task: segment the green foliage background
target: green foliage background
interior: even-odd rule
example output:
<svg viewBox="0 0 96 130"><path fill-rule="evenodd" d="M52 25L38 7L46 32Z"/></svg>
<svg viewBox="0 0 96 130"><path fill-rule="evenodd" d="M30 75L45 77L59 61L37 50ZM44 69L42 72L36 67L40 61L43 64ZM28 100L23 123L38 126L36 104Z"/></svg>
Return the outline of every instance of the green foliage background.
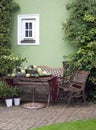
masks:
<svg viewBox="0 0 96 130"><path fill-rule="evenodd" d="M69 44L74 44L78 49L76 52L76 53L68 55L69 56L64 56L65 59L69 60L69 63L71 70L77 69L86 70L90 71L90 75L87 86L87 90L88 100L96 102L96 0L76 0L70 4L67 5L66 8L70 13L70 15L66 21L66 22L63 23L64 37L64 39L69 40L67 41L71 43Z"/></svg>
<svg viewBox="0 0 96 130"><path fill-rule="evenodd" d="M1 0L0 3L0 76L2 76L6 75L10 72L11 74L11 72L16 65L20 65L22 63L22 59L17 57L11 50L12 43L11 36L11 30L12 20L12 16L13 16L15 11L19 9L19 5L15 2L12 0Z"/></svg>
<svg viewBox="0 0 96 130"><path fill-rule="evenodd" d="M71 55L71 65L72 65L76 68L81 69L90 70L94 67L96 67L96 0L76 0L72 3L67 5L66 8L70 13L70 15L68 19L63 23L64 37L66 39L72 44L76 45L78 47L78 51L75 54Z"/></svg>
<svg viewBox="0 0 96 130"><path fill-rule="evenodd" d="M12 1L14 0L1 0L0 3L0 47L9 48L11 48L12 41L11 40L11 30L12 20L12 16L17 9L19 9L19 5L16 3Z"/></svg>

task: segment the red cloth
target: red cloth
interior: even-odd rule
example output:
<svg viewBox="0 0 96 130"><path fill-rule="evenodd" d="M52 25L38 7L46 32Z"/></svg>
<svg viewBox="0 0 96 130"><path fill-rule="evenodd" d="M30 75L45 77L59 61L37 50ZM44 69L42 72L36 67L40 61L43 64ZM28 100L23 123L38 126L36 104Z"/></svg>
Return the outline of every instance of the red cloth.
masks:
<svg viewBox="0 0 96 130"><path fill-rule="evenodd" d="M57 82L57 77L53 76L55 77L52 77L49 81L49 83L52 87L52 101L55 102L57 98L57 85L58 87Z"/></svg>

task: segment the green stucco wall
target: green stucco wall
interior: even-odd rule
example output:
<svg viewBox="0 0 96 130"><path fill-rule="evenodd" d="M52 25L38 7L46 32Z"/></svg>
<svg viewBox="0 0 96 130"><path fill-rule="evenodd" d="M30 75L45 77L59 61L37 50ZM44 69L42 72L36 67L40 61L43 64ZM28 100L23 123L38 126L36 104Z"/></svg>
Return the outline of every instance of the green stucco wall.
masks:
<svg viewBox="0 0 96 130"><path fill-rule="evenodd" d="M62 66L63 56L64 55L69 53L73 51L74 49L75 48L71 46L70 43L66 43L63 39L62 23L67 17L68 16L68 12L67 12L65 7L69 0L15 0L20 6L20 10L15 13L14 15L12 27L12 39L13 43L12 48L14 52L18 55L23 58L26 57L28 62L27 63L29 66L30 64L37 65L48 65L54 67L60 67ZM38 46L21 46L17 45L17 15L20 14L40 14L40 45Z"/></svg>

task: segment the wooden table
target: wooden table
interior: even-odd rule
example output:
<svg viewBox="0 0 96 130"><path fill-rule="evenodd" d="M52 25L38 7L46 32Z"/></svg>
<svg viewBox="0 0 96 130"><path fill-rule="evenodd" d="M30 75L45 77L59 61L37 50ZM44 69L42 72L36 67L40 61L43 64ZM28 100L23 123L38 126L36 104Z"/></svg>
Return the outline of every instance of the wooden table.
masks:
<svg viewBox="0 0 96 130"><path fill-rule="evenodd" d="M41 86L40 87L44 86L49 88L48 95L48 105L47 103L48 107L52 96L52 102L55 102L57 97L57 77L55 76L43 76L41 77L33 77L29 78L21 77L9 78L11 77L5 77L5 79L9 84L11 80L11 83L13 83L13 85L17 86L17 85L22 87L23 86L27 86L27 85L31 87L33 92L32 99L33 104L35 101L35 91L37 86Z"/></svg>

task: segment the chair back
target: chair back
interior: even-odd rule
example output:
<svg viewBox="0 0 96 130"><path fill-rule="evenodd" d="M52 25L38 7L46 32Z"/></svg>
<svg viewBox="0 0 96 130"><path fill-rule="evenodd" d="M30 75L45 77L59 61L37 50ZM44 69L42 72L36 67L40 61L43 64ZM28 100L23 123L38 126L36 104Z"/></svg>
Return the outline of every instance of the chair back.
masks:
<svg viewBox="0 0 96 130"><path fill-rule="evenodd" d="M75 83L81 86L80 90L81 89L84 89L86 84L86 82L90 73L89 71L81 70L76 70L74 74L73 81L72 79L73 83Z"/></svg>

